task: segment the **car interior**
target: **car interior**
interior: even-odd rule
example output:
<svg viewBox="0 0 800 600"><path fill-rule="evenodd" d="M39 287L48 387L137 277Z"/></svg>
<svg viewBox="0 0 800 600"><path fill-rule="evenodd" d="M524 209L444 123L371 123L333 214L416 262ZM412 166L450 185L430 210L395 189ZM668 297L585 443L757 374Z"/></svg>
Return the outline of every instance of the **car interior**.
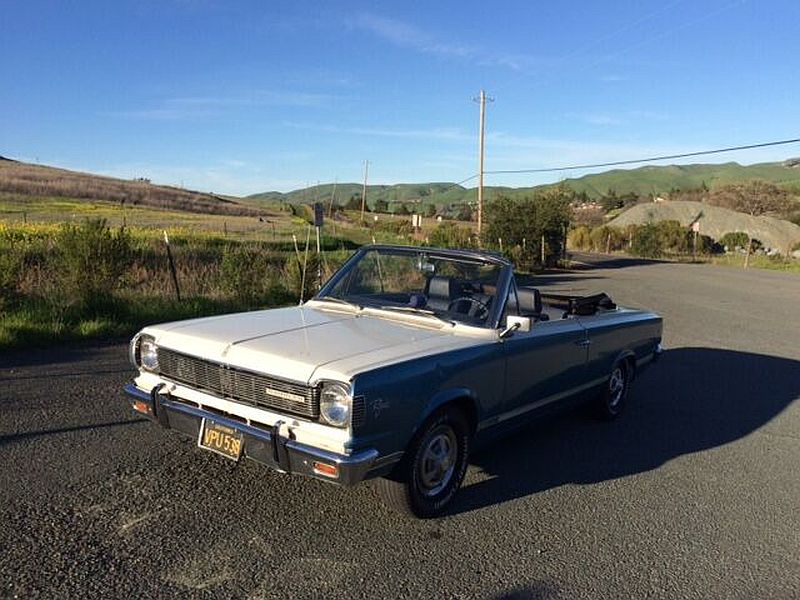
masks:
<svg viewBox="0 0 800 600"><path fill-rule="evenodd" d="M613 309L617 307L605 293L601 293L588 296L579 296L549 293L544 294L537 288L529 286L516 288L516 302L512 296L506 304L504 317L510 314L531 317L535 323L591 315ZM496 287L476 281L437 275L428 278L424 292L426 308L437 311L454 313L482 322L488 317L495 299Z"/></svg>

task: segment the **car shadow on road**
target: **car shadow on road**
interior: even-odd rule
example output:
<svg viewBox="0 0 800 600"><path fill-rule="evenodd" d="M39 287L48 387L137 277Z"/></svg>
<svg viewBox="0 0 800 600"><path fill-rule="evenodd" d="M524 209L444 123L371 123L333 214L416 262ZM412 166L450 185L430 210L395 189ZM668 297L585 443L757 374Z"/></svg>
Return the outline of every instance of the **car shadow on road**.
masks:
<svg viewBox="0 0 800 600"><path fill-rule="evenodd" d="M566 484L593 484L655 469L673 458L728 444L761 429L800 396L800 362L785 358L710 348L679 348L664 353L661 360L643 373L634 383L626 412L611 424L594 420L583 407L543 417L508 437L481 449L471 460L488 478L462 488L449 514L457 514L523 497Z"/></svg>
<svg viewBox="0 0 800 600"><path fill-rule="evenodd" d="M570 269L578 272L597 269L616 269L641 266L668 264L673 261L662 259L651 259L639 257L614 255L608 254L574 253L571 258L574 259Z"/></svg>

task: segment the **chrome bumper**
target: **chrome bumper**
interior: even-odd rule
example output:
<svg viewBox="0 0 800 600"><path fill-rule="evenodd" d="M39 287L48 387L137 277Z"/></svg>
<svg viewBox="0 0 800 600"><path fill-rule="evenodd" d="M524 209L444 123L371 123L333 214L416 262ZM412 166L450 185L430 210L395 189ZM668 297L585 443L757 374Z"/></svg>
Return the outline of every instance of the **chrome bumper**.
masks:
<svg viewBox="0 0 800 600"><path fill-rule="evenodd" d="M145 391L129 383L124 389L137 415L143 415L165 427L198 439L202 420L206 418L236 430L244 436L243 455L280 471L308 476L345 486L352 486L371 476L370 471L379 468L378 451L374 449L364 450L351 455L342 455L300 443L281 435L278 427L263 429L177 401L168 395L158 393L158 387L151 392ZM338 476L334 478L315 472L313 465L314 461L338 466Z"/></svg>

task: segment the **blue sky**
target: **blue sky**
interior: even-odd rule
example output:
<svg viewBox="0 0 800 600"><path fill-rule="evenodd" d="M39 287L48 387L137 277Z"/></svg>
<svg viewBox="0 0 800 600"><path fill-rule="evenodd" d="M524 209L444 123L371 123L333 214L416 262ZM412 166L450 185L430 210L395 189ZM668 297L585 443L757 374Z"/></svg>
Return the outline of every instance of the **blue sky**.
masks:
<svg viewBox="0 0 800 600"><path fill-rule="evenodd" d="M0 22L0 155L127 178L137 177L209 191L236 194L292 189L319 182L361 180L364 159L370 159L370 182L460 181L476 172L478 108L472 99L482 87L496 100L487 107L486 169L491 170L547 167L626 159L800 136L800 79L798 75L800 3L792 1L693 0L593 2L236 2L232 0L170 0L53 2L3 0ZM800 155L798 145L710 157L707 162L758 162ZM574 171L550 175L489 176L486 184L523 186L586 173Z"/></svg>

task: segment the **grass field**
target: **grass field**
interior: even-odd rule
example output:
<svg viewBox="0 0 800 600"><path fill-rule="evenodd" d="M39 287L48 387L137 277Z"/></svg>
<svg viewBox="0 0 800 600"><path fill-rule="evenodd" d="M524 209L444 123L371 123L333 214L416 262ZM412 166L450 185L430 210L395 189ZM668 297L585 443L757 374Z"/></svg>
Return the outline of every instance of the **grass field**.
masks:
<svg viewBox="0 0 800 600"><path fill-rule="evenodd" d="M751 255L749 259L749 268L785 271L800 274L800 260L777 256ZM715 265L735 267L743 267L744 263L744 255L740 254L726 254L711 258L708 262Z"/></svg>
<svg viewBox="0 0 800 600"><path fill-rule="evenodd" d="M300 295L301 267L308 242L312 262L308 272L314 273L316 241L309 208L260 200L260 216L206 214L81 198L23 195L0 191L0 348L44 345L63 340L127 336L149 323L296 303ZM422 231L411 234L408 217L366 214L366 223L361 225L359 211L342 211L325 220L322 238L322 269L328 275L360 245L372 242L404 244L423 244L438 224L434 218L424 219ZM125 247L123 268L116 272L111 264L106 264L82 231L90 220L107 223L101 238L110 243L124 229ZM800 272L800 261L752 256L751 267ZM177 300L167 258L163 232L168 232L182 299ZM711 264L740 266L743 258L737 255L708 258ZM92 283L96 270L98 275L111 272L113 277ZM313 277L308 279L304 297L314 293ZM475 223L451 223L474 230Z"/></svg>
<svg viewBox="0 0 800 600"><path fill-rule="evenodd" d="M288 304L298 301L301 275L298 263L304 263L307 243L311 260L308 273L315 272L316 237L306 208L289 210L289 206L267 205L262 217L201 214L83 199L52 197L28 197L0 192L0 348L41 345L64 340L127 336L148 323ZM69 291L84 279L81 271L92 272L103 257L93 259L71 275L65 274L65 227L80 231L90 220L105 220L107 234L111 239L123 228L129 248L125 254L125 268L101 290L102 303ZM359 212L337 212L336 220L326 219L321 238L323 271L329 274L360 245L371 242L403 244L423 243L437 223L427 218L420 233L408 233L408 217L367 215L366 226L361 226ZM177 300L168 264L163 232L167 231L182 298ZM96 251L84 245L74 260L82 260ZM309 276L305 298L314 292L313 278ZM78 234L76 243L86 242Z"/></svg>

